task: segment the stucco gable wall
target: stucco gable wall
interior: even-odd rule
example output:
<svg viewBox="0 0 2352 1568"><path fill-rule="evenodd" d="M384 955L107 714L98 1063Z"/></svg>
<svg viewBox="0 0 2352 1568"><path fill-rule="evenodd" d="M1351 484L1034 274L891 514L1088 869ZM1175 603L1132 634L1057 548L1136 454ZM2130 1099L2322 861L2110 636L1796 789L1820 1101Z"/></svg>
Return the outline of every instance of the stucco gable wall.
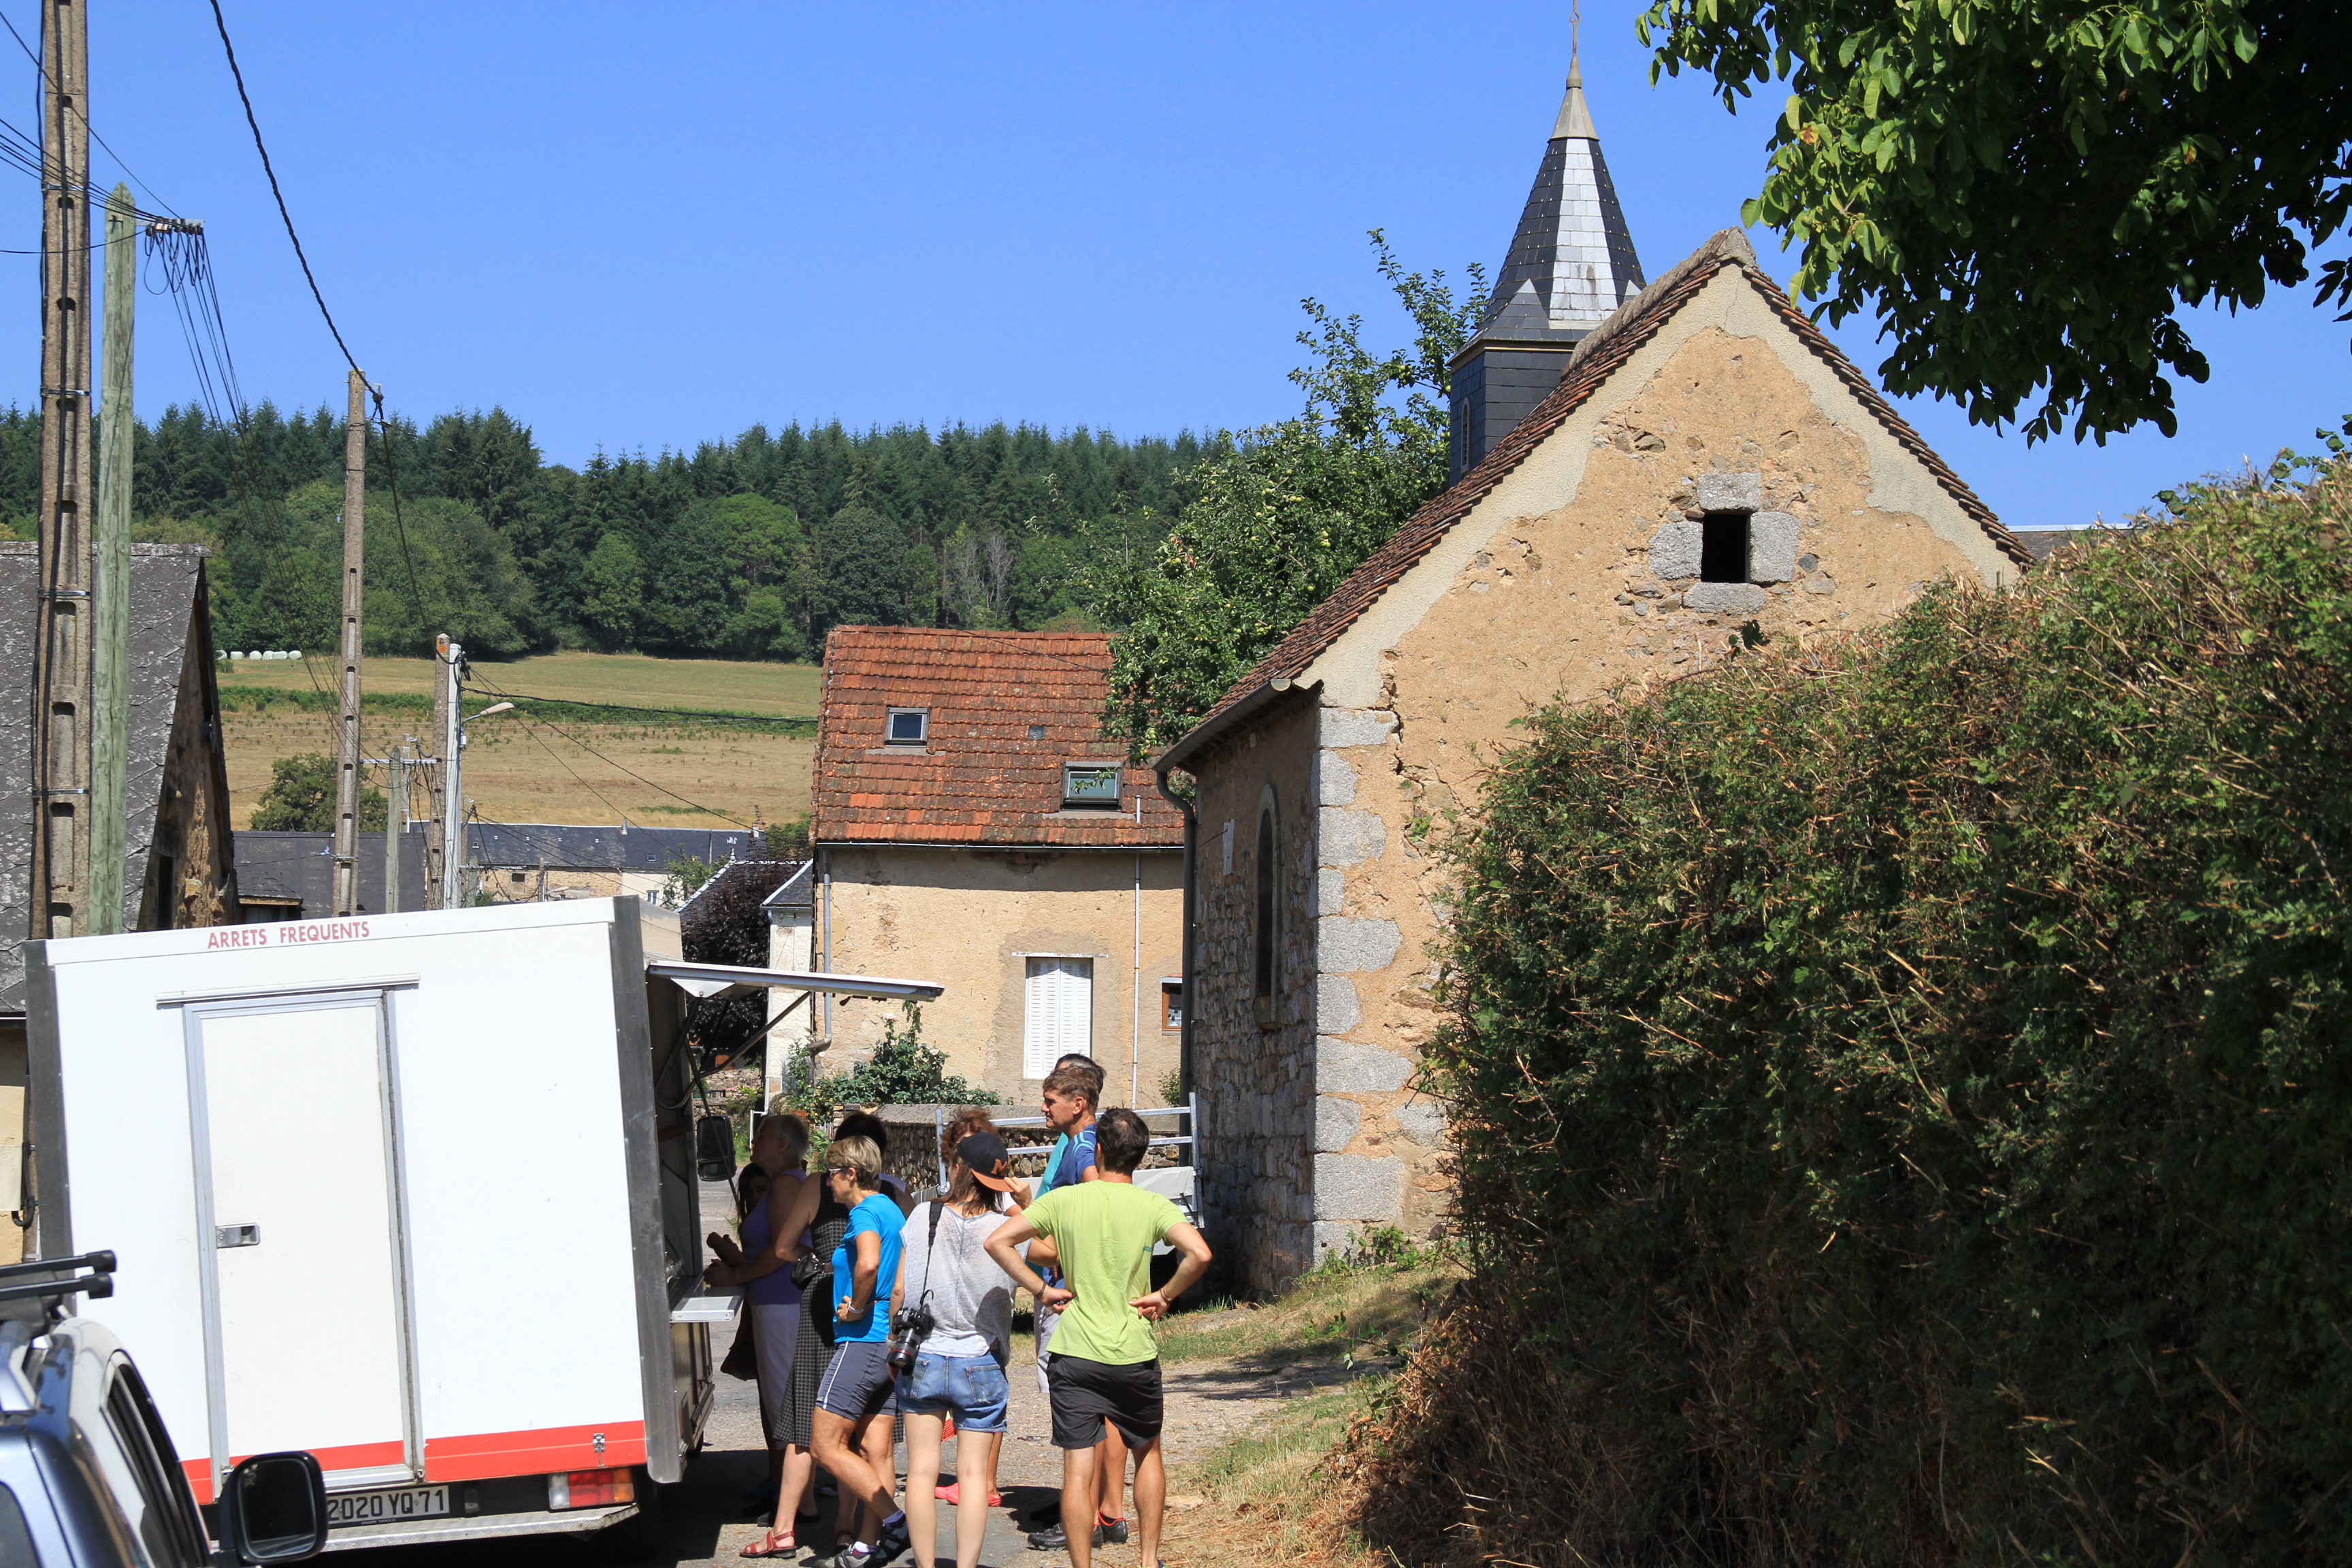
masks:
<svg viewBox="0 0 2352 1568"><path fill-rule="evenodd" d="M1327 705L1350 709L1376 708L1381 698L1381 654L1397 644L1477 554L1516 519L1554 511L1575 501L1599 432L1622 407L1648 389L1691 340L1708 330L1753 342L1757 354L1771 356L1803 392L1819 416L1856 440L1867 464L1864 506L1890 516L1917 520L1947 542L1984 585L2015 581L2016 569L1919 460L1909 453L1775 313L1739 268L1726 268L1631 357L1601 392L1587 401L1298 677L1299 684L1320 684Z"/></svg>
<svg viewBox="0 0 2352 1568"><path fill-rule="evenodd" d="M1992 584L2015 570L1927 471L1829 374L1738 274L1725 273L1313 665L1307 679L1319 680L1318 922L1328 931L1381 934L1385 959L1324 967L1318 980L1316 1210L1320 1250L1341 1226L1393 1224L1423 1235L1444 1223L1447 1195L1441 1110L1412 1091L1410 1076L1439 1017L1430 994L1446 889L1444 863L1433 850L1453 812L1475 813L1484 770L1521 736L1513 722L1554 700L1578 703L1710 667L1746 621L1785 647L1885 620L1940 575ZM1690 567L1651 556L1659 529L1684 524L1707 476L1727 476L1794 535L1790 580L1744 587L1738 609L1709 614L1681 603Z"/></svg>

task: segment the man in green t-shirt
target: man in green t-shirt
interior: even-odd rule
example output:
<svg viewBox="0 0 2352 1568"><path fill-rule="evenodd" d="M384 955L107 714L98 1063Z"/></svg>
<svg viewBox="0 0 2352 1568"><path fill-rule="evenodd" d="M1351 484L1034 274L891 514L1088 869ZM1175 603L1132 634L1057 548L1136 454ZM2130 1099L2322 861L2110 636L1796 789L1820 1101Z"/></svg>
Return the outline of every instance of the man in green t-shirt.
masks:
<svg viewBox="0 0 2352 1568"><path fill-rule="evenodd" d="M1048 1363L1054 1446L1064 1451L1063 1516L1073 1568L1091 1568L1092 1521L1098 1496L1096 1451L1108 1422L1117 1427L1138 1459L1134 1488L1143 1565L1157 1568L1165 1498L1165 1473L1158 1441L1163 1422L1160 1373L1151 1326L1206 1269L1213 1256L1205 1241L1171 1200L1133 1185L1132 1177L1149 1145L1149 1131L1134 1110L1120 1109L1104 1112L1096 1123L1096 1181L1055 1189L999 1227L986 1242L991 1257L1045 1308L1062 1311ZM1048 1286L1016 1249L1037 1236L1053 1240L1064 1285ZM1182 1253L1175 1275L1160 1291L1149 1288L1152 1248L1163 1239Z"/></svg>

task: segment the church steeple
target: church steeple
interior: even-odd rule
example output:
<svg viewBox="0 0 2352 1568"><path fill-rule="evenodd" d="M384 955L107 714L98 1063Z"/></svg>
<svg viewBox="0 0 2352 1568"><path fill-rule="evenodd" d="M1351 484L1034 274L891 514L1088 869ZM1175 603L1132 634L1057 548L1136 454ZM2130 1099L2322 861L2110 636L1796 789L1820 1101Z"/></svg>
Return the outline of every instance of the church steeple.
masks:
<svg viewBox="0 0 2352 1568"><path fill-rule="evenodd" d="M1452 479L1458 479L1482 458L1557 384L1573 344L1644 286L1645 279L1613 188L1585 96L1578 57L1573 51L1565 94L1481 327L1454 362Z"/></svg>

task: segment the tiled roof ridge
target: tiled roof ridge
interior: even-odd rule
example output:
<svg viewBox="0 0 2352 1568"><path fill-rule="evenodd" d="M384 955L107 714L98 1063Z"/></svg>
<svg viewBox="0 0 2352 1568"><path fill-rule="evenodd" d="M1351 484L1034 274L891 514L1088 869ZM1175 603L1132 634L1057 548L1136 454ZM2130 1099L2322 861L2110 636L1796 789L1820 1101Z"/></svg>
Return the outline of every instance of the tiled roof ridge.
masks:
<svg viewBox="0 0 2352 1568"><path fill-rule="evenodd" d="M1726 227L1591 330L1570 354L1559 384L1467 475L1423 506L1217 701L1206 715L1162 754L1161 763L1185 750L1248 695L1277 679L1293 679L1329 647L1525 459L1727 264L1741 268L1777 314L1987 533L2000 549L2024 566L2032 565L2032 554L1903 418L1874 385L1762 269L1743 230Z"/></svg>

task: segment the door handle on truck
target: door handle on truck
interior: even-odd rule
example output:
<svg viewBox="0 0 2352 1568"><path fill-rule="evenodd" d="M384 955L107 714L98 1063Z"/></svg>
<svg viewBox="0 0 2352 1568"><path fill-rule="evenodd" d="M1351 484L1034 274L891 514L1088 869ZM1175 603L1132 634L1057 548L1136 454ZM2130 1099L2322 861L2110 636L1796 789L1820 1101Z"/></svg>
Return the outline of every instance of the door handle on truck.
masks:
<svg viewBox="0 0 2352 1568"><path fill-rule="evenodd" d="M221 1249L255 1246L258 1244L258 1226L255 1224L216 1225L215 1228L215 1247Z"/></svg>

